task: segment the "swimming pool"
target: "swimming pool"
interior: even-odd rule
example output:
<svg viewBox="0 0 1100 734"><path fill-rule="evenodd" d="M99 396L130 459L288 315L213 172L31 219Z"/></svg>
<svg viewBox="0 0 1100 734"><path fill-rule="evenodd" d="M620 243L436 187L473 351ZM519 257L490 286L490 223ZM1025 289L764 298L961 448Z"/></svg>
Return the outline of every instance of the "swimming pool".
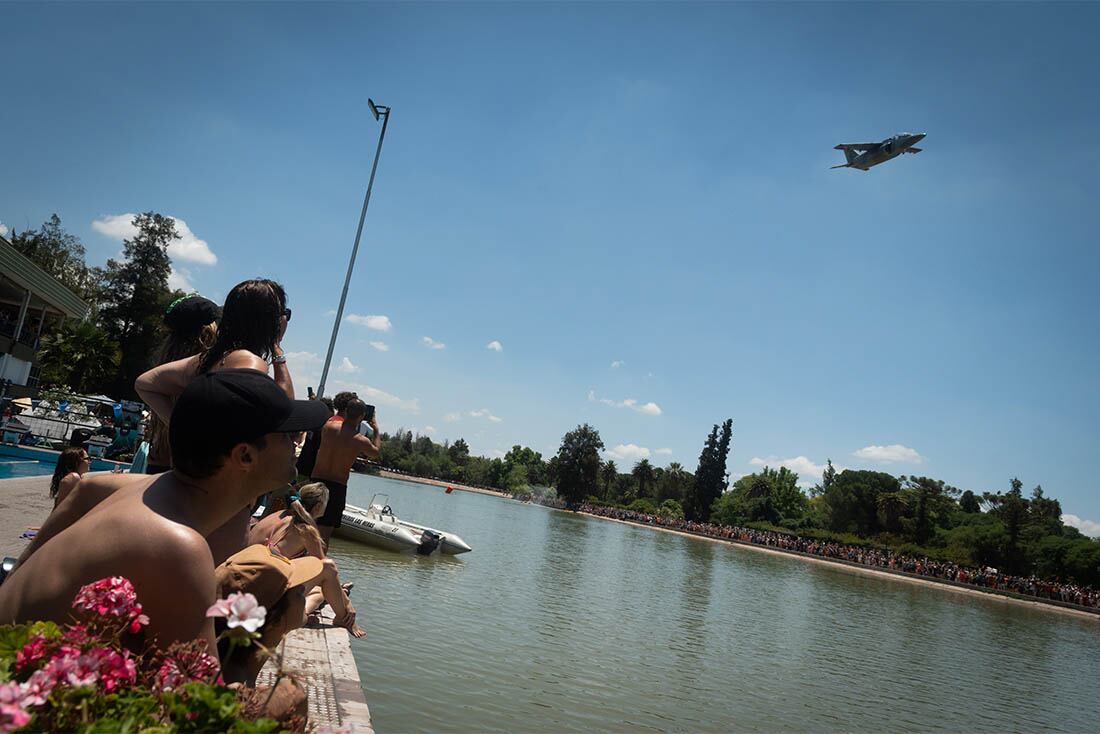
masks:
<svg viewBox="0 0 1100 734"><path fill-rule="evenodd" d="M37 476L49 476L54 472L59 452L27 447L7 445L0 445L0 479ZM120 466L125 468L129 465L95 459L91 467L91 471L109 471Z"/></svg>

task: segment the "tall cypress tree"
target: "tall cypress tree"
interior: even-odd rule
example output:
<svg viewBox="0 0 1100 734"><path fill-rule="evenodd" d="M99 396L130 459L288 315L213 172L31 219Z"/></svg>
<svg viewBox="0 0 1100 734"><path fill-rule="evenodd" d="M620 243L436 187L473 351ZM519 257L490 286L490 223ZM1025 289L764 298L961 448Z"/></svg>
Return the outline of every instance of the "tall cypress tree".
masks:
<svg viewBox="0 0 1100 734"><path fill-rule="evenodd" d="M707 438L701 453L692 491L687 494L684 509L686 519L702 522L709 521L711 509L714 502L722 493L725 488L727 480L726 464L732 437L732 419L728 419L720 426L715 424Z"/></svg>

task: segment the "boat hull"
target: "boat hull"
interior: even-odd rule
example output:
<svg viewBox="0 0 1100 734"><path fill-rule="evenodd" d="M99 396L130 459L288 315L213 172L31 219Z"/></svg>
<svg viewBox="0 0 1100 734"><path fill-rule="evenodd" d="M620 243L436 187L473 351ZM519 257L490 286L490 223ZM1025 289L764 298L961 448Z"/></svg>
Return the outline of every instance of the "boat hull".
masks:
<svg viewBox="0 0 1100 734"><path fill-rule="evenodd" d="M473 549L467 544L460 537L455 534L401 520L397 523L418 533L429 530L442 537L439 548L440 552L449 555L457 555L463 553L469 552Z"/></svg>
<svg viewBox="0 0 1100 734"><path fill-rule="evenodd" d="M335 533L339 537L391 551L415 553L420 545L420 534L398 524L385 521L356 506L348 505L343 512L342 523Z"/></svg>

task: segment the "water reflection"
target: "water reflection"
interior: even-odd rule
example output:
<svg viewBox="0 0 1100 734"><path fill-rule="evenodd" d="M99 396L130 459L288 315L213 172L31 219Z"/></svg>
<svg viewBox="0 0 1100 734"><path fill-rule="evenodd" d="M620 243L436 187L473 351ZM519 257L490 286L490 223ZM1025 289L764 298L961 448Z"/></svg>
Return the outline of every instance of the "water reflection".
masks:
<svg viewBox="0 0 1100 734"><path fill-rule="evenodd" d="M680 610L676 636L672 642L680 668L689 671L687 680L695 683L701 657L707 652L707 634L706 623L712 591L713 565L716 547L710 542L686 541L682 538L676 538L687 558L680 576Z"/></svg>
<svg viewBox="0 0 1100 734"><path fill-rule="evenodd" d="M367 638L352 643L378 732L580 732L873 731L912 732L1093 731L1100 670L1100 637L1098 625L935 589L848 573L798 560L475 495L444 496L440 490L354 477L348 494L388 491L399 516L458 532L475 550L458 558L401 556L338 540L332 546L345 579L357 581L356 604L371 625Z"/></svg>

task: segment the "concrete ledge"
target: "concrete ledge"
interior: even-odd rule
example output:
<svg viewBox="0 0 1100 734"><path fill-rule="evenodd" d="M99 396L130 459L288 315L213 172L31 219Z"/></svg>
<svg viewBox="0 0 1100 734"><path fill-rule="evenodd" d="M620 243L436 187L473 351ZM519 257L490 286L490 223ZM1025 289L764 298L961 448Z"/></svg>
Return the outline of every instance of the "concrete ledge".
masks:
<svg viewBox="0 0 1100 734"><path fill-rule="evenodd" d="M288 634L278 648L283 657L285 670L300 677L308 693L308 722L314 726L326 725L357 734L374 734L369 708L365 698L352 652L348 633L345 629L332 626L331 609L325 608L320 625L298 629ZM274 685L276 665L269 659L257 679L257 685Z"/></svg>

